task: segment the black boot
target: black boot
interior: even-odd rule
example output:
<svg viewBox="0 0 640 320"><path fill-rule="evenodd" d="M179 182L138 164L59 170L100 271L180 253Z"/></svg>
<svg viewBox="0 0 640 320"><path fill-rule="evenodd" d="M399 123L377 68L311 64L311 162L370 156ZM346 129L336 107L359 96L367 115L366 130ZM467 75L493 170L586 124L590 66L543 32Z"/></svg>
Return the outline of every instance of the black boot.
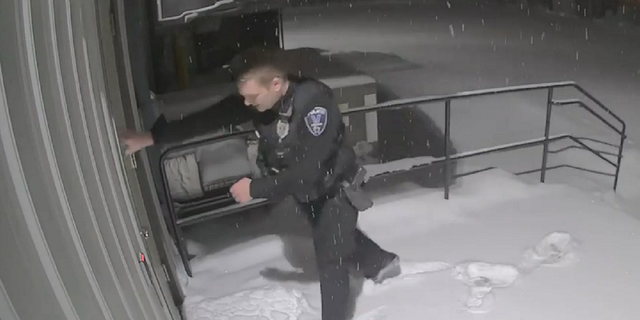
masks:
<svg viewBox="0 0 640 320"><path fill-rule="evenodd" d="M398 256L394 254L391 254L395 256L392 260L388 261L388 260L383 263L383 267L379 271L374 277L370 278L372 280L376 283L381 283L388 279L396 277L400 275L401 271L400 260Z"/></svg>
<svg viewBox="0 0 640 320"><path fill-rule="evenodd" d="M386 251L381 248L359 229L356 229L355 235L356 241L356 249L351 259L352 263L357 270L361 271L366 279L370 279L377 283L380 283L387 279L397 276L401 273L399 258L396 254Z"/></svg>

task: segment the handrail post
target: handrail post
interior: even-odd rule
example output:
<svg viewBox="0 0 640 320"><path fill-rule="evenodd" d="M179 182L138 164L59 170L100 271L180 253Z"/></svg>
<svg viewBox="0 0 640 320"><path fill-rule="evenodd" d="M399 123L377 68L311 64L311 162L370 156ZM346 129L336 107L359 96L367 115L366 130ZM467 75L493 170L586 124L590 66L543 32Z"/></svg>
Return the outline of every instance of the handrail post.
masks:
<svg viewBox="0 0 640 320"><path fill-rule="evenodd" d="M546 111L545 132L545 138L543 146L543 154L541 170L541 175L540 180L543 184L545 182L546 174L547 163L549 143L550 125L552 109L553 99L553 88L549 88L548 90L547 107Z"/></svg>
<svg viewBox="0 0 640 320"><path fill-rule="evenodd" d="M450 184L451 177L450 150L450 142L451 110L451 100L449 99L445 101L445 133L444 142L445 164L444 168L445 172L444 178L445 176L444 195L445 199L449 200Z"/></svg>
<svg viewBox="0 0 640 320"><path fill-rule="evenodd" d="M617 159L617 163L615 173L614 184L613 188L614 192L617 191L617 187L619 178L619 174L621 167L622 155L624 146L624 142L626 137L626 125L623 124L622 132L620 141L618 154Z"/></svg>

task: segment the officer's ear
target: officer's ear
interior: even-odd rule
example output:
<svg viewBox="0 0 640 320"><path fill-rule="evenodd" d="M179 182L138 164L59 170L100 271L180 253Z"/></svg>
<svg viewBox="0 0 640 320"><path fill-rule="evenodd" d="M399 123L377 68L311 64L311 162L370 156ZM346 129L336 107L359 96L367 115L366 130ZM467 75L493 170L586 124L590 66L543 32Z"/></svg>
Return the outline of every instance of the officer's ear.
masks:
<svg viewBox="0 0 640 320"><path fill-rule="evenodd" d="M271 84L273 88L276 92L280 92L282 90L283 86L283 80L280 76L276 76L272 79Z"/></svg>

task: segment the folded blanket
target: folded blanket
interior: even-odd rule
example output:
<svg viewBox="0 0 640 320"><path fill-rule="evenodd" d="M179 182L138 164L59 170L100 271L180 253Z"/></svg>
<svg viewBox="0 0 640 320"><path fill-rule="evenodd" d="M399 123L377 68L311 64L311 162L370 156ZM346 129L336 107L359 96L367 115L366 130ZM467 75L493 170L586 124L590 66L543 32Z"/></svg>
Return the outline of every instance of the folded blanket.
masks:
<svg viewBox="0 0 640 320"><path fill-rule="evenodd" d="M198 165L196 159L195 153L186 153L188 154L179 155L164 162L165 172L168 184L168 187L174 201L184 201L200 197L203 195L202 185L198 171Z"/></svg>

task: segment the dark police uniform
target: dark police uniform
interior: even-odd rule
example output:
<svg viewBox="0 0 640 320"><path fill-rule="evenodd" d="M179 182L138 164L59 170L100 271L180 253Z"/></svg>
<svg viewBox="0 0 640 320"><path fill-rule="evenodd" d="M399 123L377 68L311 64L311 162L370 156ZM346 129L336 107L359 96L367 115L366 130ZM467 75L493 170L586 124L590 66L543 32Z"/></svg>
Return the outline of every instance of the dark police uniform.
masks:
<svg viewBox="0 0 640 320"><path fill-rule="evenodd" d="M156 122L151 131L156 144L176 142L211 131L252 121L259 137L259 148L258 164L262 172L262 177L251 181L250 191L252 198L279 200L292 195L301 208L306 213L313 230L313 240L320 277L323 320L346 320L349 291L349 266L360 270L366 278L373 278L397 256L382 249L357 228L358 211L365 210L368 206L361 207L362 200L352 196L360 183L351 184L362 171L357 164L354 149L342 143L345 127L331 89L320 81L291 77L288 91L272 110L262 113L244 105L244 99L238 95L231 95L206 110L169 123L162 117Z"/></svg>

